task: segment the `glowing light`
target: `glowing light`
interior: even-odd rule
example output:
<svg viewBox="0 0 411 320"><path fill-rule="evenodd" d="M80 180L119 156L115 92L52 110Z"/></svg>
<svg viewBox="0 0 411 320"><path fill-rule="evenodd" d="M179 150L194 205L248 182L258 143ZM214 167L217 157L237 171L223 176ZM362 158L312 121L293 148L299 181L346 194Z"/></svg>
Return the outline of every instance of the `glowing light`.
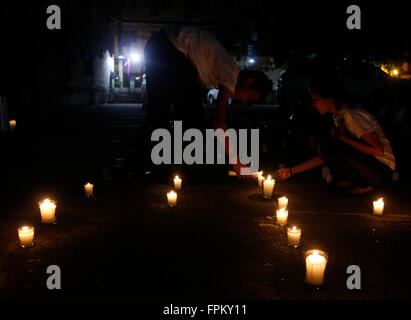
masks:
<svg viewBox="0 0 411 320"><path fill-rule="evenodd" d="M131 59L133 63L139 63L142 59L141 55L137 54L138 53L134 53L132 54L131 55Z"/></svg>

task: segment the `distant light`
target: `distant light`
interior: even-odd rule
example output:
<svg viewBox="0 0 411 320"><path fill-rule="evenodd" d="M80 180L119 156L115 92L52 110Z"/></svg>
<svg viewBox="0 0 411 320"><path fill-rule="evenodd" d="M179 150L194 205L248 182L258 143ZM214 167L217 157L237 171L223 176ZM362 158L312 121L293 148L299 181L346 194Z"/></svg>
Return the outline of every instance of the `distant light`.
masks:
<svg viewBox="0 0 411 320"><path fill-rule="evenodd" d="M124 56L123 55L119 55L118 58L119 59L124 59Z"/></svg>
<svg viewBox="0 0 411 320"><path fill-rule="evenodd" d="M248 61L250 64L254 64L256 62L254 58L249 58Z"/></svg>
<svg viewBox="0 0 411 320"><path fill-rule="evenodd" d="M398 69L393 69L392 72L394 76L397 76L399 73Z"/></svg>
<svg viewBox="0 0 411 320"><path fill-rule="evenodd" d="M134 53L132 54L131 55L131 59L133 63L137 63L141 61L141 56L139 54L135 53Z"/></svg>

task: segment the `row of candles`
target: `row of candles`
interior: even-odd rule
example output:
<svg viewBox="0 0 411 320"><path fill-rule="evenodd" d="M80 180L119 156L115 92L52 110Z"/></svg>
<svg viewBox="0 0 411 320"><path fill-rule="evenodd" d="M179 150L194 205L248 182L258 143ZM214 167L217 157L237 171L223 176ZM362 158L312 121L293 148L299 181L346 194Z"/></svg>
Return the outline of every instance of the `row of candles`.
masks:
<svg viewBox="0 0 411 320"><path fill-rule="evenodd" d="M40 201L39 205L41 217L41 222L45 224L56 224L56 218L55 214L57 206L57 204L54 200L46 199L44 201ZM20 247L25 248L30 247L34 245L34 226L22 226L18 228L18 234L20 242ZM94 185L90 183L84 184L85 195L89 198L93 197L93 191Z"/></svg>
<svg viewBox="0 0 411 320"><path fill-rule="evenodd" d="M323 284L324 275L326 266L328 260L327 253L321 250L310 250L305 253L306 267L306 283L314 286L318 286ZM57 205L55 201L47 199L39 203L42 223L56 223L55 213ZM279 226L286 226L288 218L288 198L285 196L278 198L278 207L276 211L276 221ZM262 172L255 173L258 183L263 190L263 198L267 199L271 198L274 190L275 181L269 176L265 179ZM18 229L18 233L21 247L26 248L34 245L34 227L30 226L23 226ZM288 244L296 248L300 246L301 235L302 231L299 227L294 226L287 229ZM374 214L381 216L384 209L384 203L382 198L373 202L374 208ZM167 193L168 205L175 208L177 204L177 194L174 190ZM93 197L93 192L94 184L88 183L84 185L85 194L88 198ZM175 190L181 190L182 186L182 179L177 176L174 179L174 186Z"/></svg>
<svg viewBox="0 0 411 320"><path fill-rule="evenodd" d="M322 285L327 261L328 260L327 255L324 251L318 250L310 250L306 252L306 283L315 286ZM287 225L288 217L288 198L285 196L278 198L278 207L276 211L276 220L277 224L283 227ZM275 181L269 175L266 180L262 175L262 171L255 175L259 186L263 188L263 197L266 199L271 198L274 190ZM300 246L300 243L302 231L300 227L295 226L287 228L288 245L296 248ZM173 190L167 193L168 207L176 207L177 203L177 193ZM182 187L182 180L178 175L174 179L174 189L179 191Z"/></svg>

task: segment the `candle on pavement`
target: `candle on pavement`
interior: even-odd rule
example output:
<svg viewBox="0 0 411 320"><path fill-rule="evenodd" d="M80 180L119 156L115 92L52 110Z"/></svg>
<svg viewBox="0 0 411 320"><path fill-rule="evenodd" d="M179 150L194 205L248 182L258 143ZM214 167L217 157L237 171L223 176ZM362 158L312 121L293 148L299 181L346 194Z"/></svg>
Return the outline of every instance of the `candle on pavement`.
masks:
<svg viewBox="0 0 411 320"><path fill-rule="evenodd" d="M288 204L288 198L284 196L279 198L278 199L278 209L285 208L287 208Z"/></svg>
<svg viewBox="0 0 411 320"><path fill-rule="evenodd" d="M272 196L274 188L275 182L276 181L272 179L270 175L269 175L265 181L264 179L263 186L263 198L268 199L270 199Z"/></svg>
<svg viewBox="0 0 411 320"><path fill-rule="evenodd" d="M277 224L281 226L285 226L287 224L288 216L288 210L285 208L281 208L276 211L276 218Z"/></svg>
<svg viewBox="0 0 411 320"><path fill-rule="evenodd" d="M20 246L24 248L27 247L33 246L34 232L34 227L30 226L23 226L19 228L18 229L18 233L20 241Z"/></svg>
<svg viewBox="0 0 411 320"><path fill-rule="evenodd" d="M373 209L374 215L381 216L383 215L384 207L384 203L383 198L381 198L376 201L373 201Z"/></svg>
<svg viewBox="0 0 411 320"><path fill-rule="evenodd" d="M55 221L55 214L56 206L55 202L48 199L47 199L42 202L39 203L41 215L42 223L54 223Z"/></svg>
<svg viewBox="0 0 411 320"><path fill-rule="evenodd" d="M168 193L167 194L168 202L168 206L173 207L175 207L177 204L177 193L173 191L172 191Z"/></svg>
<svg viewBox="0 0 411 320"><path fill-rule="evenodd" d="M299 228L295 226L291 227L293 228L289 227L287 230L288 239L288 243L290 246L297 247L300 245L301 233L301 228Z"/></svg>
<svg viewBox="0 0 411 320"><path fill-rule="evenodd" d="M93 196L93 189L94 185L89 183L85 184L84 187L85 193L88 198Z"/></svg>
<svg viewBox="0 0 411 320"><path fill-rule="evenodd" d="M174 186L176 190L180 190L182 186L182 179L178 177L180 176L176 176L174 179Z"/></svg>
<svg viewBox="0 0 411 320"><path fill-rule="evenodd" d="M324 280L324 275L326 267L327 261L327 255L324 251L318 250L310 250L305 253L306 261L306 275L305 282L310 285L319 286L323 284Z"/></svg>

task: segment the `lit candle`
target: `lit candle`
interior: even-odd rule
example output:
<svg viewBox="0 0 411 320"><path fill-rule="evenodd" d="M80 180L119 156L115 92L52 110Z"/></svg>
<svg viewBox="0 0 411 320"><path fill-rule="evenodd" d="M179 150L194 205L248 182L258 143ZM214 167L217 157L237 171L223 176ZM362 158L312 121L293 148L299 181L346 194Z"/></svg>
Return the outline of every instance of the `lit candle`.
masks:
<svg viewBox="0 0 411 320"><path fill-rule="evenodd" d="M174 192L174 191L170 191L172 192L167 193L168 202L168 206L173 207L175 207L177 204L177 193Z"/></svg>
<svg viewBox="0 0 411 320"><path fill-rule="evenodd" d="M54 201L49 201L51 200L47 199L42 202L39 203L40 207L42 222L43 223L54 223L56 219L55 218L55 213L56 205Z"/></svg>
<svg viewBox="0 0 411 320"><path fill-rule="evenodd" d="M228 170L228 176L237 176L237 173L236 172L232 170Z"/></svg>
<svg viewBox="0 0 411 320"><path fill-rule="evenodd" d="M318 250L310 250L305 253L306 261L306 277L305 282L310 285L319 286L323 284L324 280L324 275L326 267L327 261L327 255L324 251Z"/></svg>
<svg viewBox="0 0 411 320"><path fill-rule="evenodd" d="M18 229L18 233L20 241L20 246L24 248L27 247L33 246L34 232L34 227L30 226L23 226L19 228Z"/></svg>
<svg viewBox="0 0 411 320"><path fill-rule="evenodd" d="M264 179L263 186L263 196L265 199L269 199L272 197L275 181L276 180L271 179L271 178L270 174L265 181Z"/></svg>
<svg viewBox="0 0 411 320"><path fill-rule="evenodd" d="M88 183L84 185L84 188L86 196L89 198L93 196L93 189L94 185L92 184Z"/></svg>
<svg viewBox="0 0 411 320"><path fill-rule="evenodd" d="M257 171L259 172L254 172L252 175L252 177L256 179L260 176L262 176L263 172L261 171Z"/></svg>
<svg viewBox="0 0 411 320"><path fill-rule="evenodd" d="M325 166L323 167L322 168L322 178L325 179L326 179L329 173L330 173L330 169L326 166Z"/></svg>
<svg viewBox="0 0 411 320"><path fill-rule="evenodd" d="M288 210L286 208L282 208L276 211L276 218L277 224L281 226L285 226L287 224L288 214Z"/></svg>
<svg viewBox="0 0 411 320"><path fill-rule="evenodd" d="M384 203L383 198L381 198L376 201L373 201L373 207L374 215L382 216L383 214L384 207Z"/></svg>
<svg viewBox="0 0 411 320"><path fill-rule="evenodd" d="M288 198L284 196L279 198L278 199L278 209L285 208L287 208L288 204Z"/></svg>
<svg viewBox="0 0 411 320"><path fill-rule="evenodd" d="M16 129L16 120L10 120L9 123L10 130L13 131Z"/></svg>
<svg viewBox="0 0 411 320"><path fill-rule="evenodd" d="M301 228L299 228L295 226L291 227L287 229L288 240L288 244L291 246L295 247L295 248L299 246L301 237Z"/></svg>
<svg viewBox="0 0 411 320"><path fill-rule="evenodd" d="M174 186L176 190L180 190L182 186L182 179L179 178L179 176L176 176L174 179Z"/></svg>
<svg viewBox="0 0 411 320"><path fill-rule="evenodd" d="M258 186L261 187L262 187L263 183L265 179L265 178L262 174L260 175L259 175L257 179L258 179Z"/></svg>

